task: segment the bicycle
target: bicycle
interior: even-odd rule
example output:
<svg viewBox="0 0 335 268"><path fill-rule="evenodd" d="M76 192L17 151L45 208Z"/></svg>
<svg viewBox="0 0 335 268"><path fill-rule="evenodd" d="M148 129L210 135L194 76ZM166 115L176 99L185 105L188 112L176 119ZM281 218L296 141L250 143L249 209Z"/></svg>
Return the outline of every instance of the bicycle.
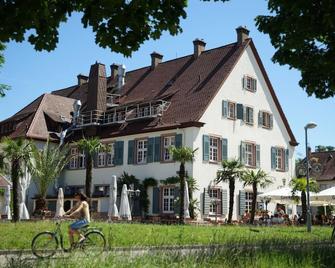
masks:
<svg viewBox="0 0 335 268"><path fill-rule="evenodd" d="M75 249L81 249L86 253L98 255L104 251L106 247L106 240L104 235L99 228L86 226L79 231L84 235L85 239L80 242L76 242L69 248L64 248L64 243L63 234L61 230L61 222L59 219L56 223L56 227L53 232L49 231L45 231L38 234L33 238L31 246L32 252L36 257L41 258L49 258L54 256L60 246L61 250L64 252L70 252Z"/></svg>

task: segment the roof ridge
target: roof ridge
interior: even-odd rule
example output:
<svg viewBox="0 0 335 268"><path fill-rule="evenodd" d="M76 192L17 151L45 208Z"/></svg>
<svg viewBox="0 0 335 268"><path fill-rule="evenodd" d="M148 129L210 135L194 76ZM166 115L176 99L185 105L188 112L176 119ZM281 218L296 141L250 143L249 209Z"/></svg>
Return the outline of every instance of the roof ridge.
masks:
<svg viewBox="0 0 335 268"><path fill-rule="evenodd" d="M37 116L40 111L40 109L45 100L46 95L50 94L48 93L44 93L42 96L42 98L35 112L33 119L30 123L28 129L26 133L26 137L29 137L31 130L32 127L35 123Z"/></svg>

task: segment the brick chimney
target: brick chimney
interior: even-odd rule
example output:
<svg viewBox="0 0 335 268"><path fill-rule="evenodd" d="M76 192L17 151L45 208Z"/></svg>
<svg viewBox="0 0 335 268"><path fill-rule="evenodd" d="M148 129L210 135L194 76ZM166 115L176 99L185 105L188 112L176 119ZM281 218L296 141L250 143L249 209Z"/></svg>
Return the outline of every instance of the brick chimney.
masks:
<svg viewBox="0 0 335 268"><path fill-rule="evenodd" d="M77 81L78 86L79 86L87 82L88 81L88 77L84 75L80 74L76 76L78 77L77 78L78 82Z"/></svg>
<svg viewBox="0 0 335 268"><path fill-rule="evenodd" d="M193 41L194 49L194 57L197 58L198 58L205 49L206 44L203 39L198 39L198 38Z"/></svg>
<svg viewBox="0 0 335 268"><path fill-rule="evenodd" d="M110 64L111 75L111 79L115 79L116 78L118 74L118 71L119 65L114 63L111 65Z"/></svg>
<svg viewBox="0 0 335 268"><path fill-rule="evenodd" d="M156 52L154 52L150 54L151 56L151 69L153 69L157 67L159 63L160 64L162 61L163 55L160 54Z"/></svg>
<svg viewBox="0 0 335 268"><path fill-rule="evenodd" d="M87 111L97 110L102 111L106 111L107 88L107 82L105 66L104 64L98 63L97 62L91 66L90 71L88 85Z"/></svg>
<svg viewBox="0 0 335 268"><path fill-rule="evenodd" d="M249 32L250 32L246 27L238 26L240 27L236 28L237 38L237 42L238 44L242 44L245 40L249 38Z"/></svg>

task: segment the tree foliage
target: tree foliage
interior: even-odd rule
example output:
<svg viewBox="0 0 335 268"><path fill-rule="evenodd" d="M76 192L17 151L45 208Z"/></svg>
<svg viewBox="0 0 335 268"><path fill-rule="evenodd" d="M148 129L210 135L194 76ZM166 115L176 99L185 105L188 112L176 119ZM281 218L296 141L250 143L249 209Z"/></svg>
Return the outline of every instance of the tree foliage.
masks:
<svg viewBox="0 0 335 268"><path fill-rule="evenodd" d="M5 60L3 52L5 50L6 46L2 43L0 41L0 69L2 68L4 63L5 63ZM0 83L0 97L4 97L5 95L5 91L10 89L11 88L7 85L3 84Z"/></svg>
<svg viewBox="0 0 335 268"><path fill-rule="evenodd" d="M322 99L334 96L335 92L335 64L334 60L335 56L335 1L326 0L293 1L277 0L268 0L268 8L271 13L265 16L258 16L256 19L256 24L261 32L269 34L272 45L275 47L276 51L273 57L273 61L282 65L288 64L292 68L298 69L301 73L301 78L299 84L307 93L310 96L314 94L318 98Z"/></svg>
<svg viewBox="0 0 335 268"><path fill-rule="evenodd" d="M223 182L228 182L229 186L229 205L228 218L227 222L230 223L232 222L234 200L235 184L236 180L241 179L245 171L244 172L244 167L242 163L237 159L232 159L230 160L223 160L222 163L222 168L217 172L216 183Z"/></svg>
<svg viewBox="0 0 335 268"><path fill-rule="evenodd" d="M315 151L317 152L321 152L334 151L335 149L335 147L333 146L327 146L319 145L315 147Z"/></svg>

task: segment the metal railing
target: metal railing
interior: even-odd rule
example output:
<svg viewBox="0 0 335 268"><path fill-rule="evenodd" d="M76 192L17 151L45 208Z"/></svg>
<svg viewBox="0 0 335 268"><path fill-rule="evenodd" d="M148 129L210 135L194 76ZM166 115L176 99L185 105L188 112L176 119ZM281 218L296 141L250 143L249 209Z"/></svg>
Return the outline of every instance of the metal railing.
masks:
<svg viewBox="0 0 335 268"><path fill-rule="evenodd" d="M107 95L106 102L108 107L114 107L119 106L119 102L120 96L119 94L115 94L107 93Z"/></svg>
<svg viewBox="0 0 335 268"><path fill-rule="evenodd" d="M169 107L170 103L165 101L158 101L156 102L144 103L135 105L125 106L121 106L115 107L105 112L95 110L83 113L81 113L77 119L76 126L81 127L92 125L100 125L121 124L127 121L140 120L140 119L160 117Z"/></svg>

